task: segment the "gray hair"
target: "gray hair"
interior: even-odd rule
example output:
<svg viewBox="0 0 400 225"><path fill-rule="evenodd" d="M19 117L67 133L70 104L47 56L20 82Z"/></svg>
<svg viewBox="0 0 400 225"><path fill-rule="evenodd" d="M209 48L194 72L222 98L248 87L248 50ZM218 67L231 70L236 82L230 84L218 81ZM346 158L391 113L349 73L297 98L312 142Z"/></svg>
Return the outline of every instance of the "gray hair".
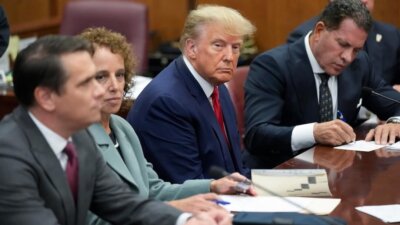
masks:
<svg viewBox="0 0 400 225"><path fill-rule="evenodd" d="M183 51L187 39L195 38L199 35L201 31L199 28L207 24L214 23L222 25L224 27L224 31L228 34L236 36L240 36L244 39L252 35L256 30L255 26L247 19L242 16L237 10L230 8L222 6L212 5L199 5L196 9L191 11L186 19L186 20L180 40L180 47Z"/></svg>

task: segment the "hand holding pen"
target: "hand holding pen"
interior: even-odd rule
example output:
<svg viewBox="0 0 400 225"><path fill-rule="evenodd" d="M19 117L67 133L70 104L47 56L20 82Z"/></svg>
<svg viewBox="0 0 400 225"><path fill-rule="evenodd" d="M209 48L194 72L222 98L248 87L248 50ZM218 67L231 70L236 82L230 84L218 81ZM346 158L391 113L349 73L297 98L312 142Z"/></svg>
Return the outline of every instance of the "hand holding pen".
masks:
<svg viewBox="0 0 400 225"><path fill-rule="evenodd" d="M357 139L354 130L350 125L345 122L345 117L339 110L337 114L337 119L326 122L320 123L316 123L313 128L313 135L315 140L317 144L321 144L326 145L335 146L353 142Z"/></svg>
<svg viewBox="0 0 400 225"><path fill-rule="evenodd" d="M238 173L231 173L233 174L228 174L226 175L222 178L215 180L214 179L211 183L211 191L218 194L246 194L254 196L257 195L256 191L252 185L250 180L243 176Z"/></svg>

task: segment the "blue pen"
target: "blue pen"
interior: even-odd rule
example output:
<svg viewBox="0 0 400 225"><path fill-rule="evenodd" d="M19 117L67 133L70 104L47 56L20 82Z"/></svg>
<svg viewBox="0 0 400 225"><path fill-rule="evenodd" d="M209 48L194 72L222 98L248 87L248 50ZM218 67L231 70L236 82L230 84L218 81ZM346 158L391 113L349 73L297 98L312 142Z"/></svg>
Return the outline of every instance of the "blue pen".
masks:
<svg viewBox="0 0 400 225"><path fill-rule="evenodd" d="M339 119L344 122L346 122L346 120L342 112L338 110L337 111L337 119Z"/></svg>
<svg viewBox="0 0 400 225"><path fill-rule="evenodd" d="M223 200L219 200L217 199L215 200L211 200L214 202L219 205L227 205L231 203Z"/></svg>

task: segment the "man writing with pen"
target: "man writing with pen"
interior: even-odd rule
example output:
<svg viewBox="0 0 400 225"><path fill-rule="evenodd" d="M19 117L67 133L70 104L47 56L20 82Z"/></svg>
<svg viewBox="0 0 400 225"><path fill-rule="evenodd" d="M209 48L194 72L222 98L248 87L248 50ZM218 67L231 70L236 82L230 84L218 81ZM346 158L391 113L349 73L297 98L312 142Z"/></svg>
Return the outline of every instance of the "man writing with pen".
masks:
<svg viewBox="0 0 400 225"><path fill-rule="evenodd" d="M366 87L386 96L399 100L400 94L396 91L383 80L381 74L376 74L373 70L369 57L362 49L372 22L371 16L365 6L358 0L336 0L329 3L322 13L312 31L303 38L294 43L278 47L262 54L253 61L250 68L248 79L245 85L245 101L246 131L245 144L250 154L259 161L252 167L272 167L292 157L303 150L317 144L336 146L354 141L356 137L352 127L356 125L357 115L360 107L364 106L376 114L383 120L389 120L368 133L366 140L374 140L379 144L393 143L400 133L400 125L391 123L397 121L392 118L400 115L400 104L375 95L363 95L362 90Z"/></svg>

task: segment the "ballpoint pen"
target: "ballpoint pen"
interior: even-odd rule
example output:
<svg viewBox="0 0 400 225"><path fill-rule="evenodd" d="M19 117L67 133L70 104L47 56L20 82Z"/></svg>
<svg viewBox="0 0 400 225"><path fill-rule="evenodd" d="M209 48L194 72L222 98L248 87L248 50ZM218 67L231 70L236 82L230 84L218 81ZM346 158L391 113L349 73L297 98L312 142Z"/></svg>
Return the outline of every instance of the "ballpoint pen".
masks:
<svg viewBox="0 0 400 225"><path fill-rule="evenodd" d="M343 113L339 110L337 110L337 119L342 120L340 121L346 122L346 120ZM355 140L353 140L348 144L355 144Z"/></svg>
<svg viewBox="0 0 400 225"><path fill-rule="evenodd" d="M227 205L231 203L223 200L217 199L213 200L212 201L219 205Z"/></svg>
<svg viewBox="0 0 400 225"><path fill-rule="evenodd" d="M337 119L342 120L340 121L346 122L346 120L343 114L340 110L337 110Z"/></svg>

